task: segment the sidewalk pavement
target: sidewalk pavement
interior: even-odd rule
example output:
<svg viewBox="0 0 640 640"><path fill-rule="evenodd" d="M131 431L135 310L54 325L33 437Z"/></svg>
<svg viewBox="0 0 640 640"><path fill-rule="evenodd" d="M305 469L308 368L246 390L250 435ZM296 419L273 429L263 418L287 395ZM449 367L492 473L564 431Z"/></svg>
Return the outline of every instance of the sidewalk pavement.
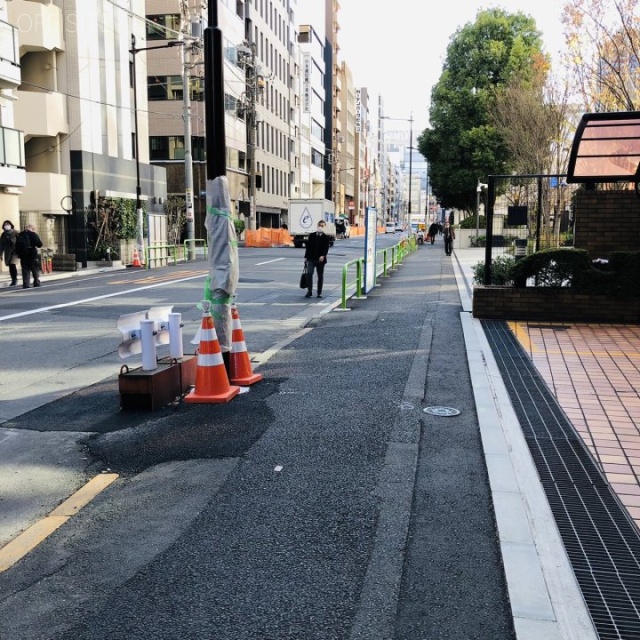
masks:
<svg viewBox="0 0 640 640"><path fill-rule="evenodd" d="M89 275L126 269L126 265L118 265L120 266L106 267L97 267L85 268L75 271L57 271L49 273L41 273L41 280L44 285L47 282ZM10 277L8 271L1 274L0 285L0 289L5 288L20 290L22 289L22 277L20 269L18 267L18 284L13 287L10 286Z"/></svg>
<svg viewBox="0 0 640 640"><path fill-rule="evenodd" d="M447 258L438 243L421 247L364 300L350 300L351 312L324 314L294 341L259 367L267 380L282 380L282 388L269 399L269 430L243 454L243 488L237 504L211 505L200 517L238 531L243 543L228 542L226 563L240 573L251 568L251 549L265 549L284 532L260 532L264 537L253 540L251 486L262 462L286 459L285 473L274 487L257 477L256 498L271 506L270 523L297 522L309 507L307 495L319 495L328 503L311 509L320 523L324 507L339 515L332 541L324 541L323 557L339 560L332 568L340 577L319 586L302 585L298 596L305 601L316 587L325 597L334 592L345 599L328 618L319 617L318 624L351 619L348 605L356 598L355 616L348 639L435 637L429 621L437 620L442 638L510 638L502 618L505 606L517 640L583 640L637 637L620 625L609 634L584 587L583 570L572 565L572 547L567 553L565 520L559 529L557 504L549 499L549 483L531 446L532 439L527 415L543 412L532 394L526 403L519 395L535 376L517 381L506 366L518 347L535 366L563 410L554 413L553 398L543 397L548 410L539 421L545 429L569 416L619 496L639 496L634 458L638 400L635 388L637 359L628 350L639 345L637 328L581 327L519 323L509 328L514 342L499 348L500 326L474 319L471 314L473 266L485 257L482 249L457 250ZM354 549L333 548L341 530L358 517L362 536L372 534L374 541L358 595L345 588L352 572L361 575L354 563L366 548L354 538ZM113 445L121 433L99 435L93 446L115 465L127 466L131 452L124 436L117 452ZM276 597L281 581L301 580L301 574L271 571L265 583L251 582L254 598ZM159 449L153 446L153 431L164 429L162 416L154 416L153 429L140 425L150 440L143 456L136 456L137 469L153 469ZM605 356L615 362L621 353L628 353L620 377L608 373L590 378ZM234 418L235 407L252 400L248 394L217 410L216 414L245 428L247 413ZM113 610L124 612L132 606L145 610L145 603L124 591ZM342 388L367 399L365 406L334 402ZM224 618L216 620L218 638L241 638ZM172 425L193 424L197 406L182 415L170 415ZM606 405L599 393L608 381L616 399L617 411ZM252 602L246 619L278 610ZM382 460L374 491L370 491L371 471ZM634 517L640 504L621 497ZM621 566L638 583L636 566ZM600 339L596 348L573 337ZM103 624L96 632L107 638L113 630ZM237 524L228 520L228 512L244 515ZM625 534L633 551L635 542L633 529ZM482 624L493 625L493 635L483 635ZM294 543L287 551L292 558L299 551ZM526 369L524 359L516 364L518 373ZM584 392L585 377L591 380L590 392ZM461 415L445 415L457 405ZM606 541L611 532L603 529L600 537ZM224 571L216 564L208 575ZM637 609L624 612L638 619ZM331 477L331 491L322 480ZM304 418L315 415L313 425Z"/></svg>

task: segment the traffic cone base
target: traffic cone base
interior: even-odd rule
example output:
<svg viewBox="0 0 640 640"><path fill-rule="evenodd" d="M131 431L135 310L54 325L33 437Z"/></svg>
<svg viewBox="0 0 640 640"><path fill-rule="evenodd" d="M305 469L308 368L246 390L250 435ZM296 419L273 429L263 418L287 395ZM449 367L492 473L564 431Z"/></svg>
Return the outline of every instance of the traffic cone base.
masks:
<svg viewBox="0 0 640 640"><path fill-rule="evenodd" d="M212 316L208 311L203 314L200 338L200 345L197 356L197 365L195 387L184 399L186 403L227 403L240 392L239 386L230 386L229 380L214 326Z"/></svg>
<svg viewBox="0 0 640 640"><path fill-rule="evenodd" d="M248 386L263 380L263 375L253 373L243 331L241 327L238 311L236 305L232 305L232 346L230 356L230 377L232 384L243 386Z"/></svg>

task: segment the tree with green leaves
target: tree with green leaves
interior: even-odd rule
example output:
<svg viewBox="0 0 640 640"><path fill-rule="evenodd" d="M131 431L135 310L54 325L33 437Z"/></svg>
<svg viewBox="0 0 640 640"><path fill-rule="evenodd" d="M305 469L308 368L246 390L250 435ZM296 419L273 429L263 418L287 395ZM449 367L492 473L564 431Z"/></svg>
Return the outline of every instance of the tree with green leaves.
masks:
<svg viewBox="0 0 640 640"><path fill-rule="evenodd" d="M477 183L488 175L509 173L513 168L513 159L507 142L492 116L496 103L497 90L516 79L521 87L538 81L546 60L541 48L541 36L532 18L521 13L509 13L502 9L479 10L474 23L468 23L453 35L447 50L447 57L439 80L432 90L430 113L431 127L422 132L418 139L418 150L429 160L432 189L442 206L471 212L475 209Z"/></svg>

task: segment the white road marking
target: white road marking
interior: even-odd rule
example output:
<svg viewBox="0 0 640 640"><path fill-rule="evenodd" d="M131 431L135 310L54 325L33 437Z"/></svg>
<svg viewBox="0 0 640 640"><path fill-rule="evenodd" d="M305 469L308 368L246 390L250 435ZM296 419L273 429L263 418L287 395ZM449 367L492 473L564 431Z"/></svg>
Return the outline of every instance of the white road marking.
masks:
<svg viewBox="0 0 640 640"><path fill-rule="evenodd" d="M204 277L200 274L198 275L169 281L165 281L149 285L134 288L119 292L101 295L72 302L64 303L17 313L5 316L0 316L0 322L13 319L50 311L67 307L74 306L86 303L129 294L144 290L151 289Z"/></svg>
<svg viewBox="0 0 640 640"><path fill-rule="evenodd" d="M276 259L270 260L259 263L256 263L255 267L256 266L260 266L271 263L279 261L285 260L285 258L278 258Z"/></svg>

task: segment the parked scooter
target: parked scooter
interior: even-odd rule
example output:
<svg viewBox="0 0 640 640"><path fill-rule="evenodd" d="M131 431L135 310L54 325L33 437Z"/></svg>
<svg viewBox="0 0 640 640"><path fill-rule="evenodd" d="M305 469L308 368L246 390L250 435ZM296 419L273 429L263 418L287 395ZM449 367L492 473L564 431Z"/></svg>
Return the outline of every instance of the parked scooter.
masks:
<svg viewBox="0 0 640 640"><path fill-rule="evenodd" d="M420 229L417 233L417 244L422 245L424 244L424 232L421 230Z"/></svg>

